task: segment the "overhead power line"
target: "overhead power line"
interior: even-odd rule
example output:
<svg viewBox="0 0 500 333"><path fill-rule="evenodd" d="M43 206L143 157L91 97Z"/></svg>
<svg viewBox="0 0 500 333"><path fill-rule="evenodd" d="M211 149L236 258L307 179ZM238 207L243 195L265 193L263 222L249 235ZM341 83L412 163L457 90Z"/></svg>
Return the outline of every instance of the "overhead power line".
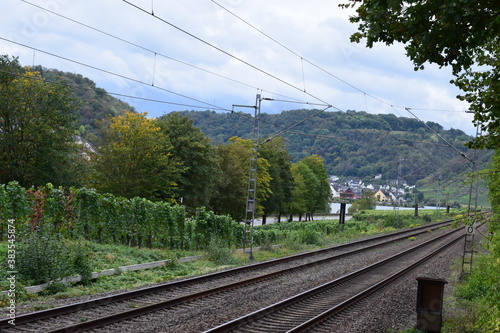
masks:
<svg viewBox="0 0 500 333"><path fill-rule="evenodd" d="M470 159L462 152L455 147L445 139L433 129L428 125L420 119L414 114L412 113L410 108L406 108L407 111L414 117L418 120L432 132L442 140L450 147L456 151L457 153L470 162L474 165L476 163Z"/></svg>
<svg viewBox="0 0 500 333"><path fill-rule="evenodd" d="M225 50L185 30L161 17L138 6L126 0L123 0L124 2L137 9L149 15L179 31L208 46L250 67L255 70L280 82L309 96L329 106L329 103L314 95L305 91L301 88L283 79L260 68L237 56L232 54Z"/></svg>
<svg viewBox="0 0 500 333"><path fill-rule="evenodd" d="M239 80L220 74L198 66L189 63L175 58L167 55L160 52L130 41L126 39L107 32L101 29L96 28L90 25L69 17L53 11L33 3L26 0L20 0L25 3L45 11L62 18L74 23L112 38L122 42L133 46L153 54L155 58L158 56L198 70L227 80L253 89L264 91L274 95L279 96L286 98L292 98L269 90L261 89L257 87ZM156 65L156 58L155 63ZM154 86L154 80L153 83Z"/></svg>
<svg viewBox="0 0 500 333"><path fill-rule="evenodd" d="M314 117L332 107L331 104L324 109L318 111L293 125L282 131L281 131L274 135L266 139L262 144L264 144L281 135L289 131L295 127Z"/></svg>
<svg viewBox="0 0 500 333"><path fill-rule="evenodd" d="M20 46L64 60L70 62L102 72L108 74L128 80L137 83L151 87L166 92L170 93L174 95L198 102L219 110L232 111L225 108L206 102L200 100L195 98L172 91L158 86L152 85L149 83L107 70L75 60L46 51L18 42L5 38L0 36L0 40L3 40Z"/></svg>
<svg viewBox="0 0 500 333"><path fill-rule="evenodd" d="M335 75L329 71L309 60L305 58L297 52L288 47L246 20L242 18L236 14L216 1L214 0L210 0L215 4L221 8L228 13L277 44L295 56L300 59L302 66L302 73L304 85L304 93L305 91L305 82L303 64L305 62L309 64L319 70L343 83L364 95L366 105L366 96L368 96L375 100L376 100L393 108L397 107L380 98L368 93L343 79ZM428 126L412 113L410 112L415 118L421 122L428 128L444 141L445 141L447 145L451 147L467 160L472 162L466 155L453 146ZM409 111L409 107L399 107L405 109ZM346 113L355 118L353 114ZM430 111L432 109L421 109ZM365 120L357 119L363 122ZM389 132L388 134L392 136Z"/></svg>
<svg viewBox="0 0 500 333"><path fill-rule="evenodd" d="M111 92L106 90L106 93L110 95L122 97L127 98L140 100L157 103L188 107L195 108L204 109L208 108L206 106L194 105L178 103L161 100L142 97L135 96L116 92ZM83 90L93 91L97 93L97 88L78 86L72 84L50 80L44 78L40 78L32 76L27 77L20 73L11 72L2 70L0 70L0 73L8 74L26 78L34 80L38 80L52 84L67 87L74 89ZM215 110L219 110L221 109L215 108L211 108Z"/></svg>
<svg viewBox="0 0 500 333"><path fill-rule="evenodd" d="M395 106L388 102L380 98L369 93L345 80L334 74L317 64L301 55L262 30L233 12L231 10L214 0L210 0L212 2L225 11L250 27L254 30L261 34L275 43L295 56L300 59L302 66L302 70L303 80L304 82L304 74L303 63L305 62L317 69L332 77L364 95L365 97L368 96L375 100L392 107L407 108L405 107ZM438 110L436 109L426 109L412 108L415 109L433 111L460 112L466 112L464 111ZM305 86L304 89L305 92Z"/></svg>

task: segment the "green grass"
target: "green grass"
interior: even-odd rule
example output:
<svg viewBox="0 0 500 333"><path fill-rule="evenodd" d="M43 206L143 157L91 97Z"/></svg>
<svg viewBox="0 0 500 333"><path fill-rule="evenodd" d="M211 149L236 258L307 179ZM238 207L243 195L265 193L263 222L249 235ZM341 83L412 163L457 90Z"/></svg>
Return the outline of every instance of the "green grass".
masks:
<svg viewBox="0 0 500 333"><path fill-rule="evenodd" d="M75 297L138 287L153 283L166 282L176 279L205 274L211 272L248 263L248 254L222 247L219 243L213 242L205 252L199 251L171 251L159 249L146 249L115 245L98 244L86 241L78 241L88 253L90 265L93 271L140 263L204 254L204 259L186 263L177 263L163 267L135 272L123 272L119 275L102 277L86 285L79 284L67 286L55 285L53 289L39 294L26 294L21 291L23 281L18 281L18 302L26 302L35 307L40 307L43 302L50 300ZM371 211L363 215L365 220L357 218L347 222L341 232L337 220L325 220L309 222L298 222L273 224L255 228L260 235L263 244L255 244L263 249L253 253L255 260L262 261L288 256L300 252L310 251L378 234L390 232L396 230L395 226L391 224L385 225L379 220L393 216L393 212L387 210L384 214L378 211ZM400 218L408 221L399 225L402 227L415 226L424 222L415 220L411 218L413 211L406 213L401 212ZM5 289L8 285L5 274L0 272L0 288ZM5 257L6 251L6 243L0 243L0 256ZM5 299L0 299L0 306L5 303ZM280 244L277 248L274 244Z"/></svg>
<svg viewBox="0 0 500 333"><path fill-rule="evenodd" d="M444 318L443 333L455 333L496 332L500 332L500 290L498 282L498 278L500 275L500 259L495 258L491 253L476 255L471 275L467 276L456 285L454 290L452 306L450 306L447 317ZM455 263L455 271L460 272L460 266Z"/></svg>
<svg viewBox="0 0 500 333"><path fill-rule="evenodd" d="M90 266L92 271L99 271L112 268L155 261L173 259L177 259L181 257L204 254L200 251L171 251L159 249L150 249L122 246L124 245L116 245L100 244L88 241L68 241L68 242L81 245L84 248L88 255ZM7 272L5 262L0 263L1 268L0 277L0 290L4 290L8 289ZM7 250L7 243L0 243L0 258L6 258ZM27 281L19 281L17 282L29 284Z"/></svg>

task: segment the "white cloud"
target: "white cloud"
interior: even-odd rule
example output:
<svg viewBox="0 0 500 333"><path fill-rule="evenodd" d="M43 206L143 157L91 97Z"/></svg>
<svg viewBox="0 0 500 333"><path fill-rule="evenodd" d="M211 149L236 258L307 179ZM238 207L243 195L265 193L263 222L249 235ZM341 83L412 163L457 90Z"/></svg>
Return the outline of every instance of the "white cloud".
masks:
<svg viewBox="0 0 500 333"><path fill-rule="evenodd" d="M446 128L459 128L474 134L470 115L463 112L417 111L423 109L462 111L466 106L454 98L459 92L449 84L450 70L429 66L423 71L415 72L402 45L377 45L371 49L349 42L349 37L357 28L347 20L352 11L340 9L336 2L291 0L217 0L224 6L304 58L304 60L250 27L209 0L171 1L131 1L136 5L198 37L201 41L122 1L29 0L40 6L153 51L148 51L115 39L20 1L9 1L3 4L4 11L10 13L0 23L0 36L58 55L144 82L153 84L142 84L111 75L39 52L35 52L35 62L48 67L84 74L109 91L188 104L201 104L169 93L157 88L167 89L197 100L231 109L232 104L253 104L258 87L271 97L285 96L314 103L321 99L344 110L351 109L408 116L390 105L413 107L425 121L437 121ZM32 65L34 50L0 40L1 52L19 56L23 64ZM141 111L149 111L151 116L160 115L165 111L184 109L178 106L129 100ZM233 79L228 80L159 56L165 55ZM295 109L302 105L269 103L265 112L280 112L282 108ZM267 75L205 44L210 43L275 77ZM312 66L308 60L321 68ZM305 88L308 94L301 92Z"/></svg>

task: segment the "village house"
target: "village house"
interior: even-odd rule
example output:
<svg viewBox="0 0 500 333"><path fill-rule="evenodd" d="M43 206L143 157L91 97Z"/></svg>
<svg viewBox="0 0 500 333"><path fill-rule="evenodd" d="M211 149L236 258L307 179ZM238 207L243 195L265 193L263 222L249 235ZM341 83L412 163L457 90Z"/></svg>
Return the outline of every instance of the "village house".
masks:
<svg viewBox="0 0 500 333"><path fill-rule="evenodd" d="M392 197L391 193L385 190L381 189L379 189L374 195L375 200L379 203L388 203L392 202Z"/></svg>

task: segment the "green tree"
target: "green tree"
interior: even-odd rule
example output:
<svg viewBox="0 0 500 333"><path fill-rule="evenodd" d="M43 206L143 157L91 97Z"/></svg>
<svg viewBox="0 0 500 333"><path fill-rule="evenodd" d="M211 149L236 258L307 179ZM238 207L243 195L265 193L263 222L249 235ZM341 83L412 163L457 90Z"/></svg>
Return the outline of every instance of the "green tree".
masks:
<svg viewBox="0 0 500 333"><path fill-rule="evenodd" d="M323 158L317 155L313 155L303 159L299 162L306 164L314 174L317 179L317 184L315 184L316 187L313 193L311 193L312 198L311 204L308 211L311 215L317 212L329 212L329 203L331 200L331 194L329 181L327 172L324 165Z"/></svg>
<svg viewBox="0 0 500 333"><path fill-rule="evenodd" d="M293 176L294 184L292 195L293 200L286 205L287 211L290 215L290 222L292 219L293 215L298 215L300 220L302 220L302 216L307 213L312 201L314 189L318 186L319 182L318 180L310 168L306 164L298 162L292 165L291 170Z"/></svg>
<svg viewBox="0 0 500 333"><path fill-rule="evenodd" d="M221 171L224 175L216 185L214 193L210 205L216 213L223 215L228 214L235 220L240 221L244 220L247 195L251 141L242 139L234 136L227 145L218 145L217 150L220 160L220 165ZM271 178L269 174L269 164L267 160L259 156L258 161L257 184L257 201L256 214L262 215L264 210L262 203L268 198L270 191L270 184Z"/></svg>
<svg viewBox="0 0 500 333"><path fill-rule="evenodd" d="M355 200L349 208L348 213L351 214L355 213L362 210L374 210L376 206L376 199L373 192L370 190L363 190L362 197L361 199L357 200Z"/></svg>
<svg viewBox="0 0 500 333"><path fill-rule="evenodd" d="M288 213L292 214L298 214L301 221L302 215L306 213L306 220L313 220L313 215L317 212L328 212L329 208L328 206L331 197L330 186L328 180L328 176L324 167L322 158L317 155L313 155L299 161L293 165L291 169L294 181L294 187L292 193L293 201L287 205Z"/></svg>
<svg viewBox="0 0 500 333"><path fill-rule="evenodd" d="M161 132L154 119L146 118L147 113L138 113L126 112L123 116L110 118L108 122L102 124L102 140L97 146L93 159L95 170L95 187L101 191L128 198L139 197L150 199L173 199L179 175L182 170L181 165L173 158L170 152L171 148L166 138Z"/></svg>
<svg viewBox="0 0 500 333"><path fill-rule="evenodd" d="M222 215L228 214L238 221L244 220L244 211L248 178L248 164L245 163L248 157L248 151L244 146L231 143L223 145L216 146L217 153L220 159L220 169L224 176L215 185L213 194L210 201L210 205L215 212Z"/></svg>
<svg viewBox="0 0 500 333"><path fill-rule="evenodd" d="M467 94L458 97L459 99L467 101L470 105L470 109L474 111L474 120L487 134L479 136L475 141L469 144L469 148L479 148L500 149L500 47L497 39L485 46L485 51L476 56L476 65L483 70L467 69L462 73L452 82Z"/></svg>
<svg viewBox="0 0 500 333"><path fill-rule="evenodd" d="M171 152L175 157L181 161L184 167L179 180L179 196L183 204L192 210L209 204L216 181L222 176L219 167L219 160L214 146L212 146L209 139L203 134L199 128L193 126L193 121L186 116L182 116L177 113L172 113L158 118L157 124L172 146Z"/></svg>
<svg viewBox="0 0 500 333"><path fill-rule="evenodd" d="M494 215L492 217L489 229L491 232L492 237L489 243L490 249L492 254L494 258L497 258L496 261L497 268L500 269L500 261L497 259L500 258L500 189L500 172L498 172L500 169L500 153L498 149L493 159L492 165L490 170L488 170L488 177L489 195Z"/></svg>
<svg viewBox="0 0 500 333"><path fill-rule="evenodd" d="M259 147L260 155L269 162L269 174L271 178L270 183L270 191L269 196L262 204L264 209L263 211L262 224L266 224L266 216L269 214L278 214L278 222L280 219L282 214L285 212L287 203L292 201L293 177L291 170L291 158L285 146L283 138L279 137Z"/></svg>
<svg viewBox="0 0 500 333"><path fill-rule="evenodd" d="M390 45L396 42L404 43L408 56L413 62L416 69L423 69L426 62L434 63L440 66L451 66L457 79L453 82L467 94L459 98L470 101L470 107L475 115L475 121L480 122L482 127L489 131L476 141L475 145L480 147L499 148L500 122L498 118L500 86L499 81L499 54L500 8L498 1L486 0L429 1L423 0L405 1L399 0L350 0L341 7L356 7L357 15L350 18L352 23L359 23L358 32L351 36L352 41L360 42L362 38L366 38L366 45L371 48L375 42L381 42Z"/></svg>
<svg viewBox="0 0 500 333"><path fill-rule="evenodd" d="M82 162L74 138L74 133L78 126L78 117L75 111L76 104L71 92L66 86L44 82L40 74L21 67L17 59L2 55L0 59L0 182L5 183L16 180L24 186L41 185L51 182L56 185L74 185L79 179L78 164Z"/></svg>

